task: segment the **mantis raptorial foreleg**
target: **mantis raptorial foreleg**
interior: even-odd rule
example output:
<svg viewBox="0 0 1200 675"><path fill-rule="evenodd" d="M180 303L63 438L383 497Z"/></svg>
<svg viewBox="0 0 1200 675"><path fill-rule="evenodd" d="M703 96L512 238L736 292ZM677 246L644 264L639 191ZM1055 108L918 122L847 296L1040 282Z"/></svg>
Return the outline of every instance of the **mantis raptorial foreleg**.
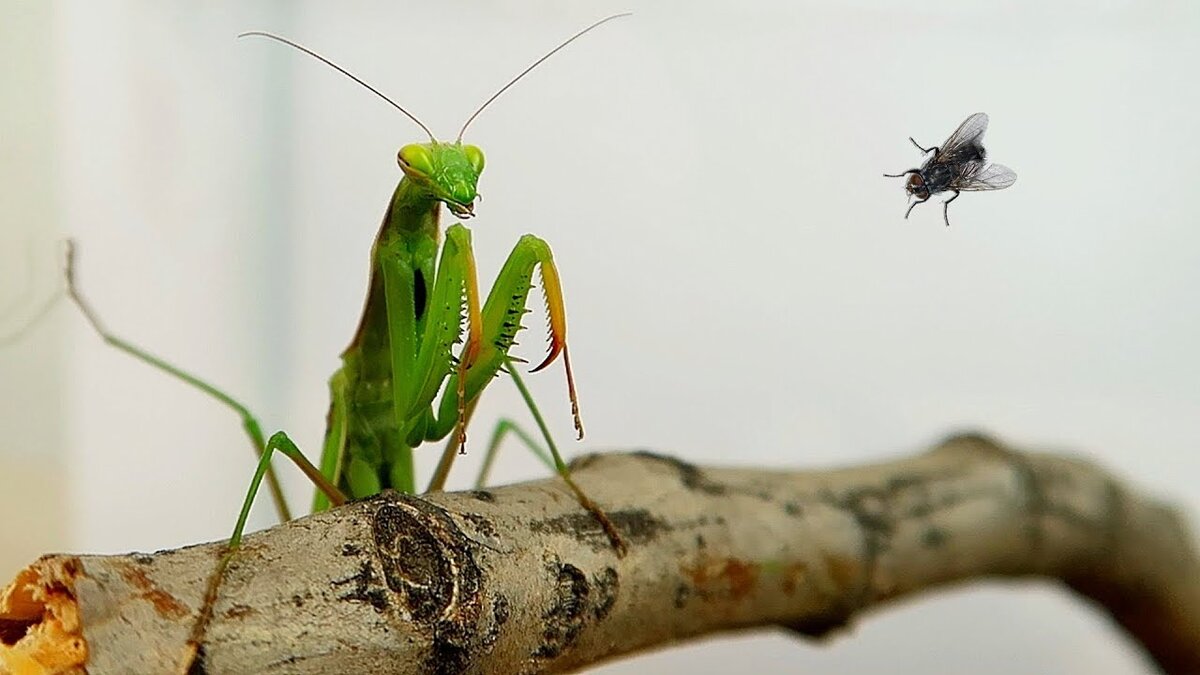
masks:
<svg viewBox="0 0 1200 675"><path fill-rule="evenodd" d="M508 354L519 331L535 273L540 274L547 315L550 346L546 357L533 371L541 370L562 355L576 433L582 436L583 430L567 345L565 309L558 272L549 245L535 235L525 235L518 242L504 264L489 294L482 313L482 339L473 359L459 358L460 370L451 379L441 401L437 423L429 429L429 441L449 434L449 424L466 425L464 401L473 401L502 367L509 373L534 417L553 458L553 466L581 503L599 522L620 556L624 554L626 545L608 516L592 502L574 481L537 406ZM447 444L429 487L431 491L442 489L456 450L461 450L462 435L458 434L458 441ZM489 454L494 455L496 443L494 438ZM539 456L536 444L526 443ZM466 363L465 384L461 367ZM472 344L469 336L464 355Z"/></svg>
<svg viewBox="0 0 1200 675"><path fill-rule="evenodd" d="M535 275L540 272L547 313L550 345L547 357L533 371L543 369L562 353L575 428L582 435L582 425L567 348L565 310L558 273L549 246L537 236L525 235L519 240L505 262L489 294L482 311L482 334L476 356L467 364L465 381L460 372L453 375L440 402L437 424L428 429L427 440L436 440L445 436L454 424L465 423L457 392L462 389L462 400L473 402L509 359L508 352L514 344L516 333L523 328L521 322ZM462 448L451 442L447 447L429 486L430 490L442 490L455 451ZM531 412L540 417L535 405L530 405ZM548 430L543 430L551 446Z"/></svg>

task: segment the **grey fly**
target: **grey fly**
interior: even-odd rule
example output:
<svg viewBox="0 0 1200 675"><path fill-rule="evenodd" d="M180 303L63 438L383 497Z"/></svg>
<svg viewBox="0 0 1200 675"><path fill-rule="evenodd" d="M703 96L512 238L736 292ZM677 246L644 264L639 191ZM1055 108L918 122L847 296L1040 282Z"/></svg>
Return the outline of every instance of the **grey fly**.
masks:
<svg viewBox="0 0 1200 675"><path fill-rule="evenodd" d="M958 197L961 191L987 191L1007 188L1015 182L1016 174L1006 166L988 163L982 142L982 138L988 124L988 116L981 112L969 116L946 140L940 147L922 148L912 137L908 139L923 153L932 153L919 168L910 169L900 174L883 174L887 177L907 177L905 188L909 196L917 199L909 207L905 214L906 219L916 205L929 200L932 195L944 192L954 192L953 196L944 202L944 220L949 227L948 204Z"/></svg>

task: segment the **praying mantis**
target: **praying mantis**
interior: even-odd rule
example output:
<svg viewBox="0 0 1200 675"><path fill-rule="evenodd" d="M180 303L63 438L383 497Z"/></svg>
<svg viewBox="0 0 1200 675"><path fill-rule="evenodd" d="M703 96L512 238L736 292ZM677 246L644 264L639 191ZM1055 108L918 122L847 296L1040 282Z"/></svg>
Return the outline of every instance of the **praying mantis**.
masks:
<svg viewBox="0 0 1200 675"><path fill-rule="evenodd" d="M327 64L382 98L419 126L429 141L402 146L397 157L402 176L392 195L372 249L368 292L357 330L330 382L331 400L320 461L314 466L282 430L266 439L256 418L244 404L220 389L108 331L81 293L75 279L74 248L68 243L65 291L105 343L206 393L238 414L259 460L225 552L210 579L189 643L193 659L210 621L223 574L241 544L249 512L264 479L283 520L291 516L270 465L275 451L287 456L317 487L312 509L319 511L390 488L405 493L416 493L413 451L425 443L448 439L427 490L442 490L454 459L465 448L467 424L484 388L503 371L509 374L532 412L549 452L537 450L529 435L502 421L493 434L479 479L481 484L502 439L510 430L548 461L605 532L618 556L624 556L627 547L613 523L574 481L509 352L522 325L529 293L537 276L545 299L549 338L549 352L531 373L562 361L576 432L582 439L583 429L568 348L565 308L560 277L547 242L529 233L519 238L485 299L480 296L470 230L460 222L441 229L441 206L460 219L473 218L478 181L486 162L481 148L461 142L468 127L493 101L542 62L591 30L627 14L617 14L594 23L551 50L503 86L467 119L453 142L438 141L428 127L408 111L359 78L315 52L279 36L258 32L244 33L285 43Z"/></svg>

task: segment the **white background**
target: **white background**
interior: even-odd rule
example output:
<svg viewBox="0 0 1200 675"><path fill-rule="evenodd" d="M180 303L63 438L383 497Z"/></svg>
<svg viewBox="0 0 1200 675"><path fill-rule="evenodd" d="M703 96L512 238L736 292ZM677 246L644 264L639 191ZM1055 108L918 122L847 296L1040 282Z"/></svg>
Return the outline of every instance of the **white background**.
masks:
<svg viewBox="0 0 1200 675"><path fill-rule="evenodd" d="M466 135L489 154L473 231L482 279L490 279L520 233L536 232L552 244L564 278L573 359L589 436L582 448L654 448L699 463L811 468L867 462L918 450L953 430L983 429L1017 444L1085 452L1147 491L1199 509L1200 442L1200 265L1198 88L1200 5L1183 2L777 2L369 2L260 4L65 3L49 11L7 1L0 22L24 21L31 31L7 47L0 106L25 113L26 126L0 131L0 151L24 144L1 163L0 334L57 284L50 258L61 235L79 240L82 286L113 330L224 386L315 454L323 431L328 379L362 309L369 245L396 180L395 151L423 136L408 120L330 70L277 44L233 37L248 28L280 31L326 54L399 100L446 138L486 96L544 51L601 15L635 11L569 48L495 103ZM253 464L236 420L221 406L101 345L73 311L62 307L21 345L0 350L0 462L43 461L63 478L69 528L48 545L30 531L25 561L45 548L94 551L152 550L227 536ZM815 647L769 631L696 644L597 669L597 673L680 672L1143 673L1149 667L1101 615L1048 585L1029 583L966 588L879 613L830 646ZM960 197L945 228L937 201L915 209L907 222L901 180L881 178L920 161L905 137L938 144L968 113L989 112L988 148L1020 176L1013 189ZM530 378L558 435L571 435L560 370ZM523 411L510 386L500 381L480 406L476 439L496 417ZM23 472L0 473L0 513L30 513L50 493L15 498ZM513 447L495 474L498 482L543 476L540 465ZM284 468L298 505L310 490ZM18 179L42 175L40 202ZM267 526L274 515L263 498L253 524ZM520 352L534 359L542 348L530 333ZM465 486L477 455L463 462L457 485Z"/></svg>

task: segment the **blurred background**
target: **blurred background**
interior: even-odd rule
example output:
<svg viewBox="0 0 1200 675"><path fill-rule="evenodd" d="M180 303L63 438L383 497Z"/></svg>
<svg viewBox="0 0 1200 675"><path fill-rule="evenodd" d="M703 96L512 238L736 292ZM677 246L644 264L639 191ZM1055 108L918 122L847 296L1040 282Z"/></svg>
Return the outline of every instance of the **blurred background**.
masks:
<svg viewBox="0 0 1200 675"><path fill-rule="evenodd" d="M557 56L494 104L466 135L489 154L473 231L482 279L489 283L520 233L535 232L551 243L564 278L573 358L589 437L571 451L652 448L698 463L816 469L878 460L919 450L953 430L982 429L1018 445L1086 453L1147 491L1200 511L1200 317L1195 310L1200 284L1200 134L1196 127L1200 5L1188 2L842 2L560 2L31 3L0 3L0 336L19 330L59 286L60 240L77 239L81 285L112 330L240 395L271 430L284 428L315 458L323 431L328 379L354 329L364 296L369 246L399 173L394 153L423 135L408 120L325 66L275 43L233 37L250 28L277 31L322 52L397 99L446 139L494 89L562 39L603 15L634 10ZM102 345L73 309L62 304L0 356L0 578L45 552L153 550L226 537L253 467L236 417L204 396ZM814 647L769 630L724 637L604 666L591 672L1146 673L1150 667L1101 615L1046 584L1006 583L960 589L878 614L828 646ZM1020 176L1009 191L961 196L945 228L938 198L904 218L902 180L881 178L920 162L907 137L932 146L976 110L990 113L989 151ZM570 438L570 419L559 368L529 379L559 437ZM475 415L477 440L501 414L526 419L513 387L498 380ZM545 469L514 445L495 471L497 483L543 476ZM310 488L281 463L295 505L307 504ZM451 484L466 486L480 457L464 458ZM255 528L274 523L265 497L254 513ZM531 333L518 352L534 359L543 349Z"/></svg>

